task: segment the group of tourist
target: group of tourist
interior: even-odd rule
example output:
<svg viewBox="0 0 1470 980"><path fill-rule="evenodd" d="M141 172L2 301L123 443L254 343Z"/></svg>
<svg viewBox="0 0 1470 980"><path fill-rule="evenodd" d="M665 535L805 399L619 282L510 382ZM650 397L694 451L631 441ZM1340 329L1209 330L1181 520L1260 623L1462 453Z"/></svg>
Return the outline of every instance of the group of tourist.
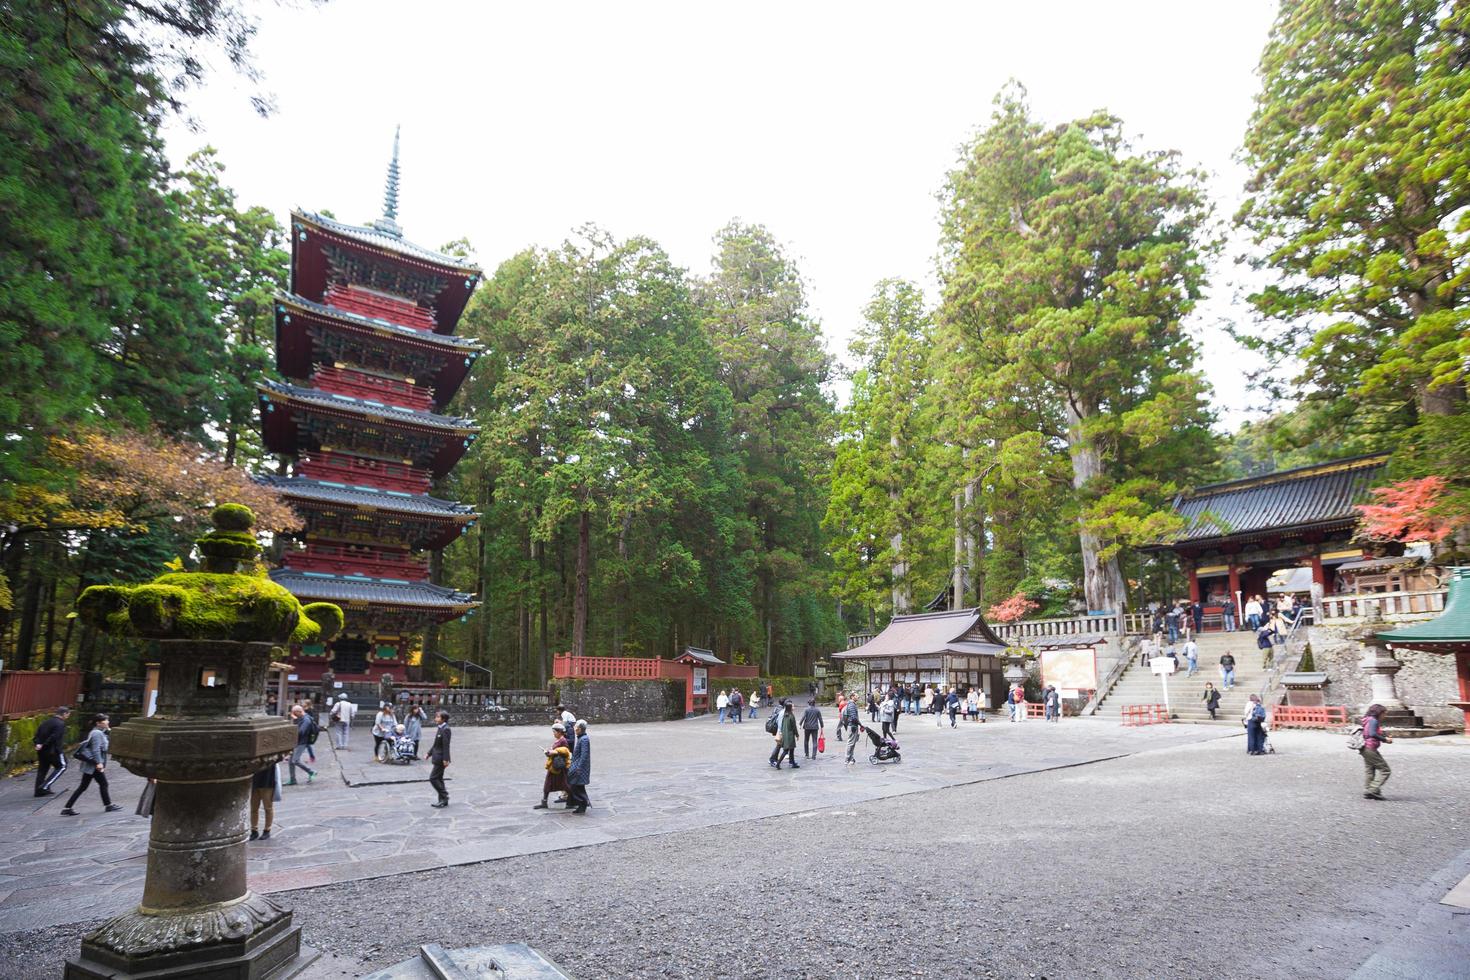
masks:
<svg viewBox="0 0 1470 980"><path fill-rule="evenodd" d="M96 783L105 812L120 811L122 807L112 802L106 772L110 752L109 715L99 713L92 716L89 729L71 756L79 763L82 778L60 812L64 816L78 816L74 806L91 784ZM37 727L34 739L38 762L34 791L36 798L54 795L53 785L68 769L65 747L66 729L71 713L71 707L62 705Z"/></svg>
<svg viewBox="0 0 1470 980"><path fill-rule="evenodd" d="M591 767L591 741L587 733L587 721L576 719L564 704L557 704L552 726L552 744L544 752L544 775L540 802L532 809L544 810L550 808L551 793L561 794L555 802L564 804L566 809L577 814L585 814L590 805L587 787L590 783Z"/></svg>
<svg viewBox="0 0 1470 980"><path fill-rule="evenodd" d="M742 693L738 689L720 690L717 696L716 701L719 723L724 724L727 719L735 723L742 722L744 701ZM755 717L756 707L759 702L759 691L753 691L751 702L751 718Z"/></svg>

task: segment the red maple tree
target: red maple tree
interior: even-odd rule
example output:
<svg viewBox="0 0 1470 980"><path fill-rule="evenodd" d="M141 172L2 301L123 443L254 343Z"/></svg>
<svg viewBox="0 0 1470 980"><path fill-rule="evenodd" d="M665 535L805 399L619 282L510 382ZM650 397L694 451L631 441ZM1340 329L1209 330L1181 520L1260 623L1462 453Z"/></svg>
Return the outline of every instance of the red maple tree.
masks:
<svg viewBox="0 0 1470 980"><path fill-rule="evenodd" d="M998 623L1009 623L1022 619L1029 613L1039 608L1039 603L1029 599L1022 591L1017 593L999 603L993 605L987 609L986 616L988 621Z"/></svg>
<svg viewBox="0 0 1470 980"><path fill-rule="evenodd" d="M1371 490L1376 502L1357 506L1363 516L1362 535L1372 540L1387 541L1424 541L1435 543L1443 540L1453 531L1456 523L1437 509L1444 502L1447 485L1443 477L1431 475L1422 478L1405 480Z"/></svg>

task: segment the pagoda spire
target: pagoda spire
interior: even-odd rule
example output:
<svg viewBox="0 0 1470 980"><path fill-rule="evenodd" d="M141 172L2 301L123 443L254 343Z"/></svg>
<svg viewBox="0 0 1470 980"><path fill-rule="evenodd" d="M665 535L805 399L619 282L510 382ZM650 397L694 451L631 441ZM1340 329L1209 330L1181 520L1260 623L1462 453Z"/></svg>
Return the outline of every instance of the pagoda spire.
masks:
<svg viewBox="0 0 1470 980"><path fill-rule="evenodd" d="M402 237L402 228L397 224L399 181L399 137L401 126L396 126L391 160L388 166L385 184L383 217L373 223L373 228L396 237Z"/></svg>

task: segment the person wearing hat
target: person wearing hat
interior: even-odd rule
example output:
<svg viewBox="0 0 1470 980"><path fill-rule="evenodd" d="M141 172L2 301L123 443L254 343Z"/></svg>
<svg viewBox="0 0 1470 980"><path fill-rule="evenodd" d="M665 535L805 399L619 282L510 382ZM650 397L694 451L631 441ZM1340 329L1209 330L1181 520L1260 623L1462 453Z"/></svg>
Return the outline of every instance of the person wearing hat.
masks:
<svg viewBox="0 0 1470 980"><path fill-rule="evenodd" d="M350 728L357 709L356 705L343 693L331 707L329 714L331 724L337 735L336 749L344 751L349 749Z"/></svg>
<svg viewBox="0 0 1470 980"><path fill-rule="evenodd" d="M68 768L64 753L65 727L71 711L70 706L62 705L55 710L52 715L38 726L34 739L38 765L35 781L34 795L39 798L53 794L51 787Z"/></svg>
<svg viewBox="0 0 1470 980"><path fill-rule="evenodd" d="M567 772L570 767L572 753L565 735L565 725L558 721L552 725L553 742L550 748L545 751L545 774L541 801L532 809L548 809L550 793L555 792L563 794L561 802L568 799Z"/></svg>
<svg viewBox="0 0 1470 980"><path fill-rule="evenodd" d="M591 749L585 720L577 720L575 724L575 743L566 779L568 787L568 808L578 814L584 814L591 804L586 787L590 783L591 763Z"/></svg>
<svg viewBox="0 0 1470 980"><path fill-rule="evenodd" d="M577 719L561 702L556 705L556 718L563 724L569 747L574 748L577 735L575 729Z"/></svg>

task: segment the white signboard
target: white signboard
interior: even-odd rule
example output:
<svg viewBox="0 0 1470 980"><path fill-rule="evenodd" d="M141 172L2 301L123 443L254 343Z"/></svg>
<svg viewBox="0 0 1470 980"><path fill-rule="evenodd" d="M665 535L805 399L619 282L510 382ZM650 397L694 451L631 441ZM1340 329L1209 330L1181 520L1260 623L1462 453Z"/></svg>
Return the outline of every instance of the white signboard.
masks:
<svg viewBox="0 0 1470 980"><path fill-rule="evenodd" d="M1095 652L1091 647L1083 648L1045 650L1041 652L1041 671L1043 684L1050 684L1062 689L1094 690L1098 687Z"/></svg>
<svg viewBox="0 0 1470 980"><path fill-rule="evenodd" d="M1149 660L1149 664L1153 674L1168 675L1175 672L1175 661L1169 657L1156 657Z"/></svg>
<svg viewBox="0 0 1470 980"><path fill-rule="evenodd" d="M343 688L345 682L339 681L334 681L334 688L339 689Z"/></svg>
<svg viewBox="0 0 1470 980"><path fill-rule="evenodd" d="M707 695L708 689L707 679L708 677L708 672L707 668L697 667L693 669L693 683L694 687L693 694L696 696Z"/></svg>
<svg viewBox="0 0 1470 980"><path fill-rule="evenodd" d="M1059 690L1059 697L1066 700L1079 698L1081 695L1079 690L1075 689L1068 689L1064 688Z"/></svg>

